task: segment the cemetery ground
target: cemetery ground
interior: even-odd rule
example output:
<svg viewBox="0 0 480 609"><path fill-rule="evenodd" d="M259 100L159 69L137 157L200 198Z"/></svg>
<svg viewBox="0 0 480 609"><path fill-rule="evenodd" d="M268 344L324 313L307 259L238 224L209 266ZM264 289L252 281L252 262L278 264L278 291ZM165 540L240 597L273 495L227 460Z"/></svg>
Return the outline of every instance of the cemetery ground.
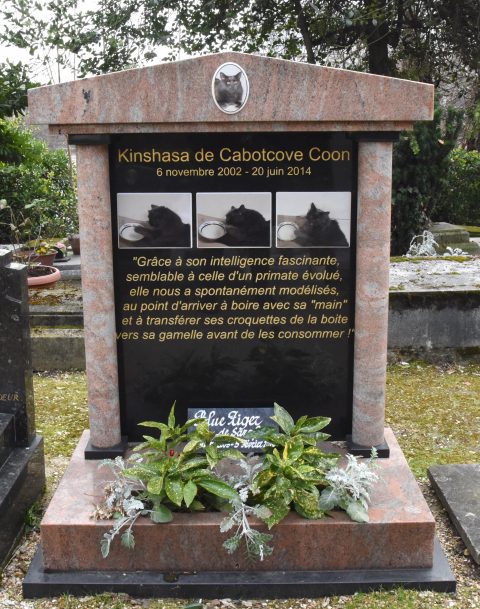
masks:
<svg viewBox="0 0 480 609"><path fill-rule="evenodd" d="M251 608L306 609L314 608L349 609L480 609L480 567L473 562L427 480L427 468L433 464L478 462L478 449L480 441L479 408L480 382L480 365L443 364L436 366L418 362L399 362L389 365L387 389L387 425L392 427L436 520L437 533L457 579L456 595L402 590L313 599L236 601L228 599L205 600L197 604L198 609L245 609ZM13 557L4 571L0 589L0 609L122 609L133 608L158 609L179 609L187 606L190 602L174 599L136 599L123 595L104 594L81 598L66 596L50 599L22 600L21 584L39 539L38 528L42 513L62 475L82 430L88 426L85 374L80 372L38 374L34 376L37 428L45 440L47 488L44 498L26 517L27 529Z"/></svg>

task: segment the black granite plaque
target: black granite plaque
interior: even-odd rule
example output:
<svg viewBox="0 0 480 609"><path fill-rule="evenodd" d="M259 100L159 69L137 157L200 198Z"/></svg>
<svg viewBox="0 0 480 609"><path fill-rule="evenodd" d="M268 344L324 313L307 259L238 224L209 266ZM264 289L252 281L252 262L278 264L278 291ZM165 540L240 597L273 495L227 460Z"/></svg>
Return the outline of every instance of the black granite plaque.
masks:
<svg viewBox="0 0 480 609"><path fill-rule="evenodd" d="M275 133L252 133L136 134L113 136L110 147L115 296L122 430L132 441L141 438L140 421L165 419L174 400L178 418L185 421L188 408L231 409L269 407L277 401L296 418L302 415L333 417L328 431L338 439L351 432L357 152L355 142L342 133Z"/></svg>
<svg viewBox="0 0 480 609"><path fill-rule="evenodd" d="M235 436L244 442L231 442L220 447L225 448L236 448L246 453L253 452L262 452L265 447L270 444L264 440L251 438L248 437L249 432L253 432L258 430L263 427L278 427L271 418L274 413L273 408L260 408L256 407L244 408L219 408L200 407L196 408L188 408L188 418L205 419L211 430L218 434Z"/></svg>

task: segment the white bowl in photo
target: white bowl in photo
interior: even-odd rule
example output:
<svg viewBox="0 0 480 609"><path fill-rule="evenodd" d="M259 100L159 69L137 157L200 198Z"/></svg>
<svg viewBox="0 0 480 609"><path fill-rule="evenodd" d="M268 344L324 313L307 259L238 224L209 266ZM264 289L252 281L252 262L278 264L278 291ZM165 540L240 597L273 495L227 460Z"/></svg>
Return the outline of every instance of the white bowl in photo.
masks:
<svg viewBox="0 0 480 609"><path fill-rule="evenodd" d="M119 230L119 236L123 239L130 242L135 242L143 239L144 235L141 234L135 231L135 227L142 227L142 224L138 223L126 223L121 226Z"/></svg>
<svg viewBox="0 0 480 609"><path fill-rule="evenodd" d="M202 223L199 227L198 231L200 236L204 239L208 241L216 241L221 238L227 233L225 225L219 221L207 221Z"/></svg>
<svg viewBox="0 0 480 609"><path fill-rule="evenodd" d="M282 241L293 241L297 235L298 226L295 222L285 221L287 222L282 222L278 225L277 230L277 238Z"/></svg>

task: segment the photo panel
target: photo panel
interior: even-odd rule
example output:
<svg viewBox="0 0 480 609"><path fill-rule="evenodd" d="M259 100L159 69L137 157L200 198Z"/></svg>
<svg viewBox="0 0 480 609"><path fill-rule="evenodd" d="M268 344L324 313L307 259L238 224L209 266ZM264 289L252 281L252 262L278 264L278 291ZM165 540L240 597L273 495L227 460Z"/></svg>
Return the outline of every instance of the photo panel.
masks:
<svg viewBox="0 0 480 609"><path fill-rule="evenodd" d="M228 62L221 65L215 72L212 83L212 93L214 101L219 109L228 114L233 114L238 112L244 107L249 95L249 83L247 75L244 69L237 64L232 62Z"/></svg>
<svg viewBox="0 0 480 609"><path fill-rule="evenodd" d="M271 247L272 197L270 192L209 192L205 193L197 193L197 247L202 248L244 248Z"/></svg>
<svg viewBox="0 0 480 609"><path fill-rule="evenodd" d="M352 197L351 192L278 192L276 196L276 218L275 231L276 247L281 248L324 247L349 247L351 239L351 215Z"/></svg>
<svg viewBox="0 0 480 609"><path fill-rule="evenodd" d="M118 245L119 249L142 248L192 248L192 193L117 193L117 213Z"/></svg>

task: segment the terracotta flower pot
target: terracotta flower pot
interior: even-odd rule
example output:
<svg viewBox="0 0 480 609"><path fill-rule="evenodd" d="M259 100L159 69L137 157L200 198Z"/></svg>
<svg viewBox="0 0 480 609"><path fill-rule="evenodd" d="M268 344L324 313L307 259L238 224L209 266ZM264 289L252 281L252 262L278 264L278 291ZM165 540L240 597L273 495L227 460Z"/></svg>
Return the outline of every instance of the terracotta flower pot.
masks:
<svg viewBox="0 0 480 609"><path fill-rule="evenodd" d="M40 264L47 267L51 267L56 256L57 252L53 250L53 253L41 254L43 255L34 254L30 259L31 262L39 263Z"/></svg>
<svg viewBox="0 0 480 609"><path fill-rule="evenodd" d="M50 267L52 266L57 253L55 249L45 254L36 254L31 250L27 251L21 253L21 257L25 260L25 263L38 263L44 266Z"/></svg>
<svg viewBox="0 0 480 609"><path fill-rule="evenodd" d="M61 277L60 271L56 267L39 265L29 269L29 275L27 278L28 288L53 288L55 285Z"/></svg>
<svg viewBox="0 0 480 609"><path fill-rule="evenodd" d="M75 255L79 255L80 253L80 237L79 233L74 235L70 235L68 239L69 243L72 248L72 250Z"/></svg>

